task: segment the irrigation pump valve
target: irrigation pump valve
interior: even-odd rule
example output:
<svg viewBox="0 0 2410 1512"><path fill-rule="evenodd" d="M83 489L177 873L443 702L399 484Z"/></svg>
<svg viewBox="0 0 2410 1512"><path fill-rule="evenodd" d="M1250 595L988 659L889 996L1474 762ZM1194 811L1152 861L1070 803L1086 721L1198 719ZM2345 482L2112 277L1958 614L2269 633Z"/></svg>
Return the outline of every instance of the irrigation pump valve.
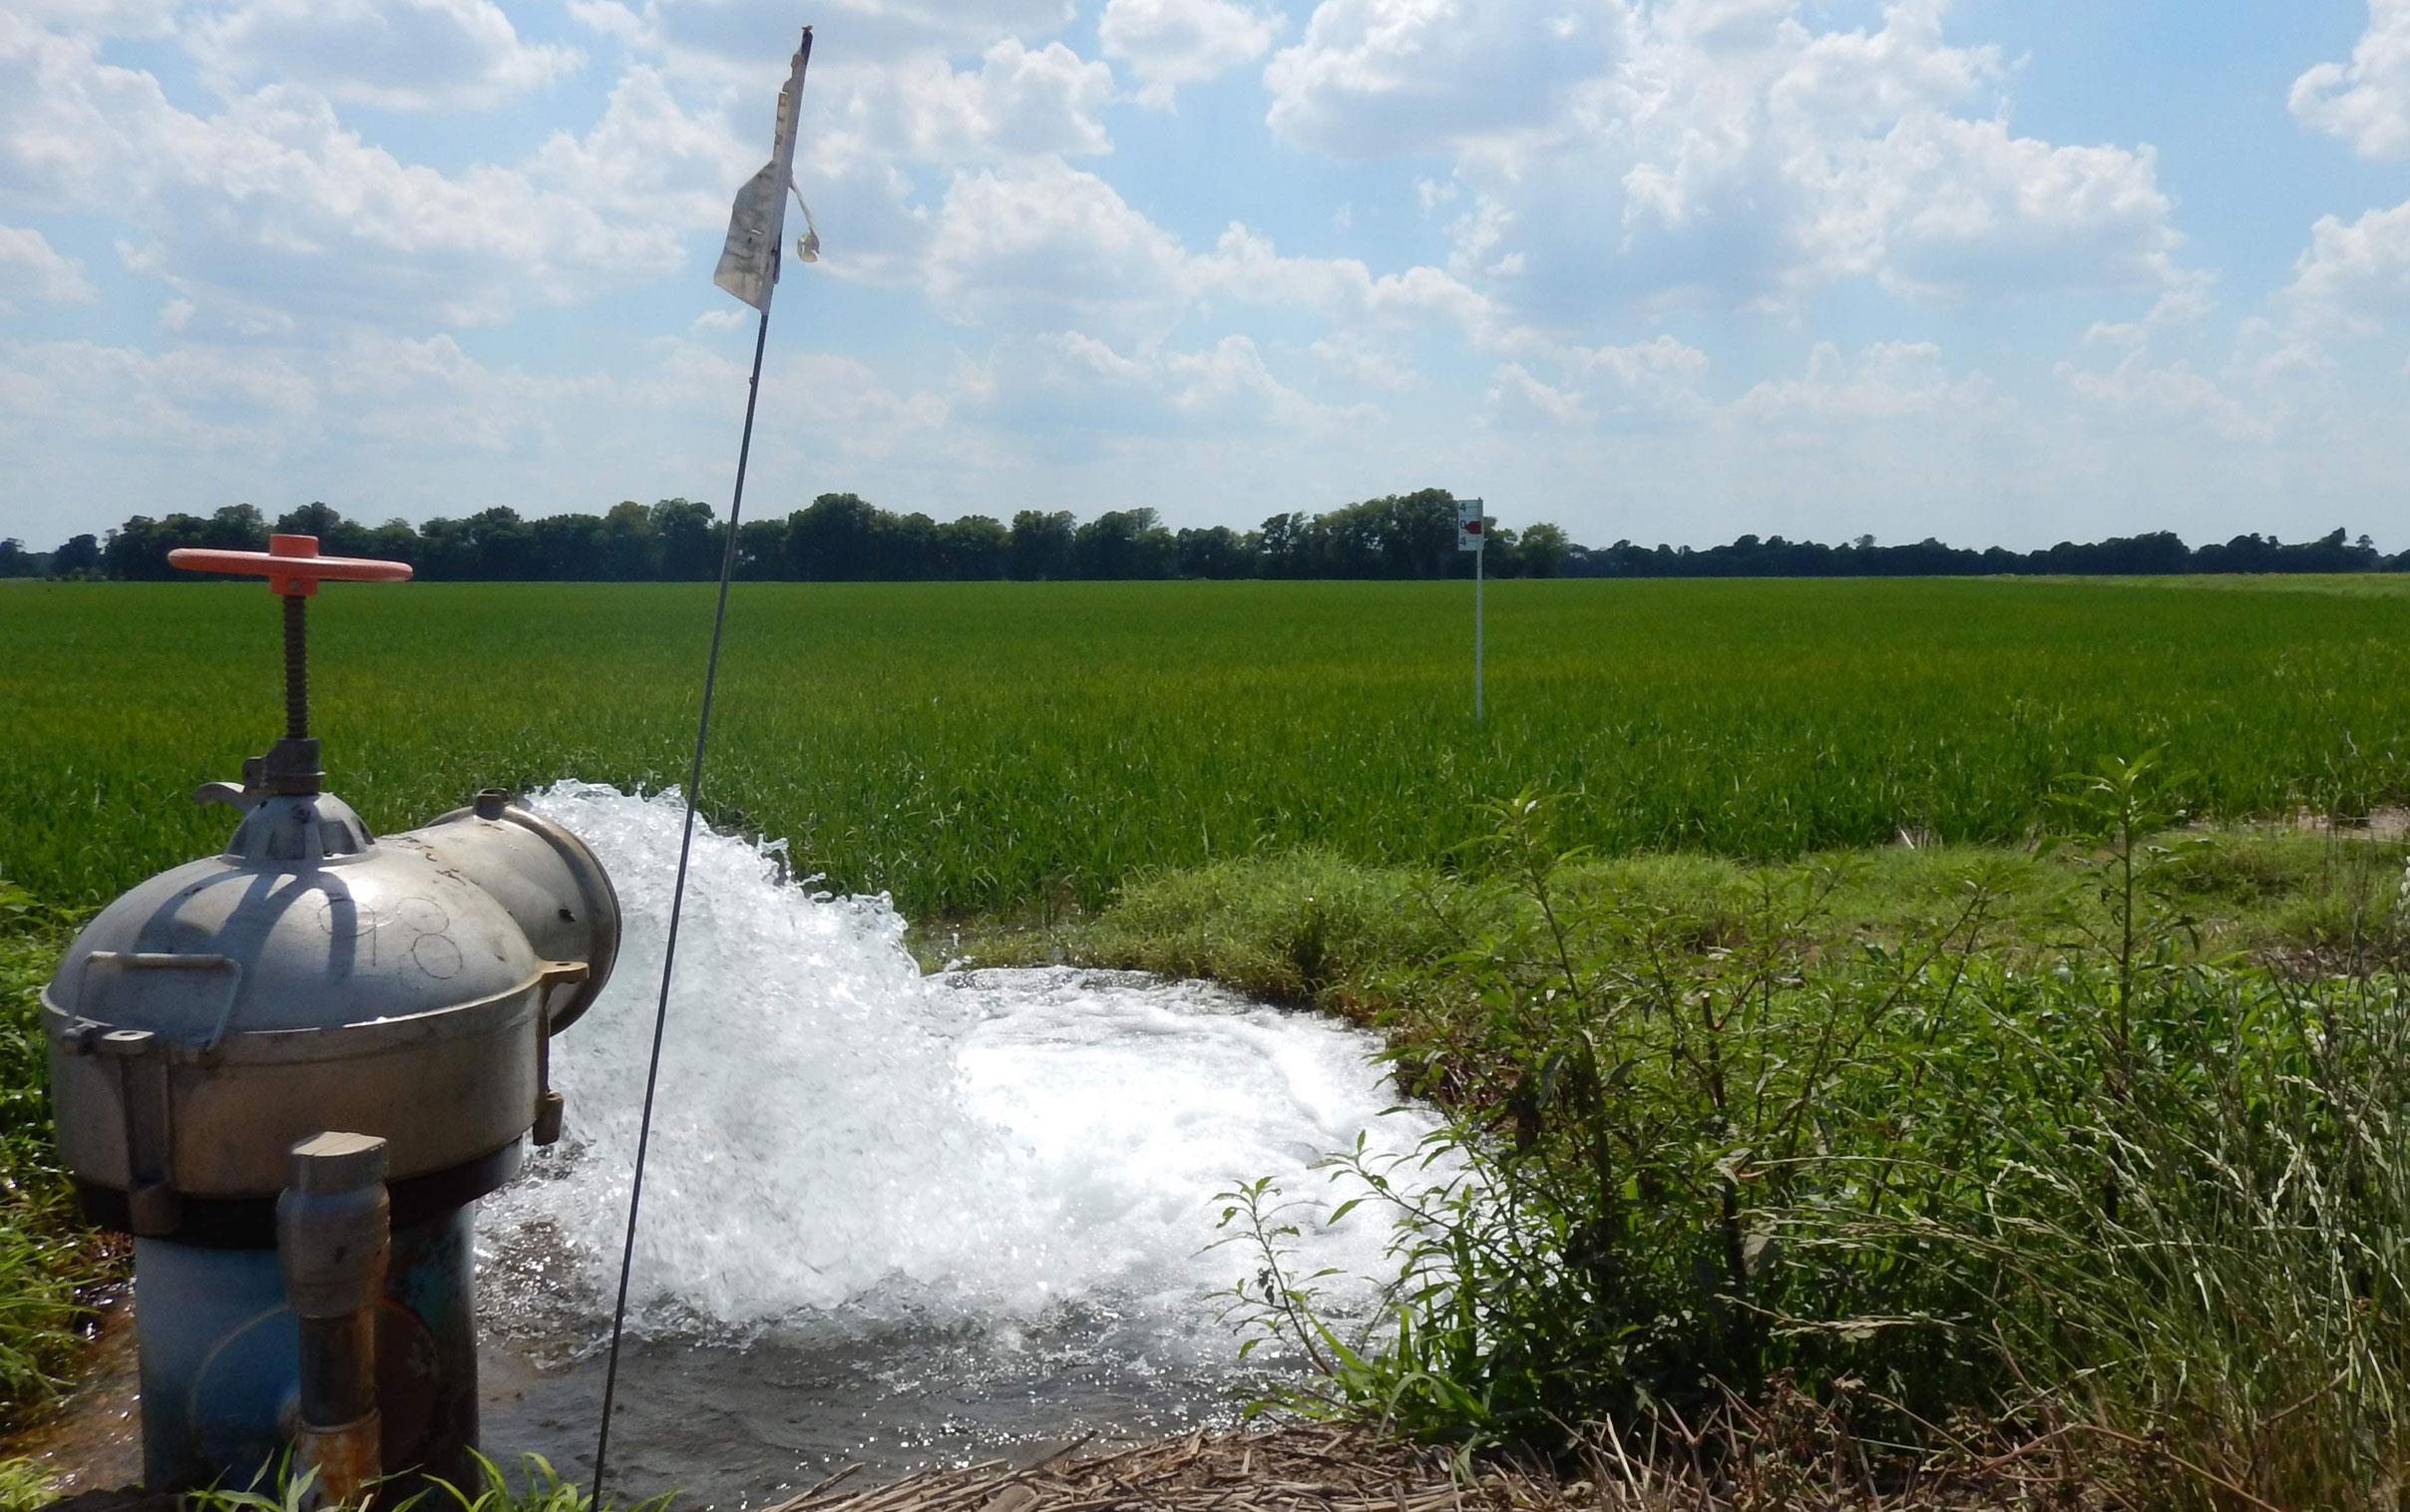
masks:
<svg viewBox="0 0 2410 1512"><path fill-rule="evenodd" d="M171 565L185 570L267 576L272 593L288 597L315 596L319 580L392 581L409 579L413 570L409 564L385 560L320 556L316 536L273 534L266 553L199 548L179 548L168 555Z"/></svg>
<svg viewBox="0 0 2410 1512"><path fill-rule="evenodd" d="M252 807L268 796L305 796L319 793L322 781L318 743L308 731L306 640L306 599L317 592L319 580L392 581L408 579L413 570L408 564L379 560L320 556L316 536L273 534L266 553L195 548L176 549L169 554L170 565L186 570L267 576L271 590L282 598L286 733L265 755L245 762L243 785L209 784L196 792L196 800Z"/></svg>
<svg viewBox="0 0 2410 1512"><path fill-rule="evenodd" d="M145 1479L161 1490L244 1476L288 1449L325 1505L356 1505L379 1475L418 1464L455 1478L473 1467L477 1404L472 1204L518 1174L528 1145L560 1138L563 1100L550 1083L550 1038L590 1006L617 955L620 910L601 860L572 832L496 790L420 829L378 837L322 781L307 712L306 606L321 579L405 579L407 565L318 557L314 538L277 536L269 553L178 551L177 567L264 575L282 604L286 722L281 740L243 764L242 782L206 784L195 796L240 811L225 848L146 879L101 909L76 936L40 995L58 1152L92 1221L135 1236L138 1347L142 1355Z"/></svg>
<svg viewBox="0 0 2410 1512"><path fill-rule="evenodd" d="M223 850L146 880L104 908L80 933L42 995L60 1150L95 1221L149 1238L255 1249L267 1244L292 1145L332 1128L383 1141L396 1222L419 1225L497 1188L518 1170L526 1141L558 1138L562 1103L550 1083L549 1038L586 1009L606 980L618 947L619 908L602 863L578 837L497 790L421 829L378 837L340 797L321 788L308 720L303 612L319 579L394 580L410 574L407 565L318 557L312 537L277 537L271 553L179 552L179 567L265 574L285 607L286 734L266 756L246 761L242 785L209 784L197 796L235 805L241 816Z"/></svg>

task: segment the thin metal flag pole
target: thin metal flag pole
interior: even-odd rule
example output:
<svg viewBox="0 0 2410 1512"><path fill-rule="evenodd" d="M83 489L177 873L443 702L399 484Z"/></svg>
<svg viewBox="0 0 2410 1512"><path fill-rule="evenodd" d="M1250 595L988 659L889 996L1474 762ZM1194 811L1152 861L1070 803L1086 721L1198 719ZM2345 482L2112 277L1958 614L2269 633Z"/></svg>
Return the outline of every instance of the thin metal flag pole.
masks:
<svg viewBox="0 0 2410 1512"><path fill-rule="evenodd" d="M1474 626L1474 675L1473 682L1475 723L1483 721L1484 619L1482 598L1485 572L1485 547L1488 534L1484 499L1456 500L1458 552L1471 552L1475 557Z"/></svg>
<svg viewBox="0 0 2410 1512"><path fill-rule="evenodd" d="M1475 559L1474 707L1476 725L1483 721L1483 666L1484 654L1483 639L1484 619L1482 597L1483 593L1486 534L1485 521L1479 544L1474 551Z"/></svg>
<svg viewBox="0 0 2410 1512"><path fill-rule="evenodd" d="M601 1508L647 1155L692 844L696 827L705 753L737 544L773 288L777 278L785 199L791 189L795 123L813 32L806 26L781 100L772 160L739 193L715 282L759 309L743 424L685 797L683 824L640 1117L601 1408L590 1503ZM803 253L810 261L817 248L816 234Z"/></svg>
<svg viewBox="0 0 2410 1512"><path fill-rule="evenodd" d="M766 307L759 317L736 480L734 487L696 731L686 788L683 825L643 1097L602 1393L591 1501L600 1508L609 1436L653 1110L686 883L728 595L768 318Z"/></svg>

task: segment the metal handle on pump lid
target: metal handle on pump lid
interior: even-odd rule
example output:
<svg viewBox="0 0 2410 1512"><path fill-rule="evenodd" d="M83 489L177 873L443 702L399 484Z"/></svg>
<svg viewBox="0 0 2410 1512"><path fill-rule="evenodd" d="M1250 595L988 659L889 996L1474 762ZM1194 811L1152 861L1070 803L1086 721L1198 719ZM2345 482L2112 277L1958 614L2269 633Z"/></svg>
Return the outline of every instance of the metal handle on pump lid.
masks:
<svg viewBox="0 0 2410 1512"><path fill-rule="evenodd" d="M317 742L309 733L306 634L306 598L315 595L320 580L391 581L408 579L414 572L410 565L392 561L320 556L316 536L272 534L266 553L184 547L169 553L169 564L181 569L267 576L271 590L282 598L286 727L284 738L266 753L255 776L247 763L243 787L230 793L236 803L247 802L256 791L287 795L317 795L321 789ZM229 796L227 789L211 785L195 796L202 803Z"/></svg>
<svg viewBox="0 0 2410 1512"><path fill-rule="evenodd" d="M271 535L269 551L265 553L201 548L180 548L170 552L168 562L180 569L266 576L272 591L285 596L314 596L319 580L392 581L410 579L414 571L409 564L384 560L320 556L315 535Z"/></svg>

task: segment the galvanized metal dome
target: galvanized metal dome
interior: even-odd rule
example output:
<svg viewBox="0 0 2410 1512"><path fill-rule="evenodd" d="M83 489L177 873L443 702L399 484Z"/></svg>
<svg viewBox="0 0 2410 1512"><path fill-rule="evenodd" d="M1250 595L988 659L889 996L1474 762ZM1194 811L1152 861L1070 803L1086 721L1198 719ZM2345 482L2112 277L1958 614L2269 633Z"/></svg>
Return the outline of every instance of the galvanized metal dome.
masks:
<svg viewBox="0 0 2410 1512"><path fill-rule="evenodd" d="M182 1229L189 1199L263 1201L285 1186L290 1145L332 1127L387 1139L395 1182L484 1161L491 1168L473 1184L488 1189L515 1168L517 1142L546 1114L542 1041L588 1001L616 951L617 914L600 867L572 836L492 796L423 832L376 841L349 808L327 794L265 796L251 806L225 853L165 872L117 899L80 934L43 995L62 1154L83 1183L126 1195L127 1225L142 1234Z"/></svg>

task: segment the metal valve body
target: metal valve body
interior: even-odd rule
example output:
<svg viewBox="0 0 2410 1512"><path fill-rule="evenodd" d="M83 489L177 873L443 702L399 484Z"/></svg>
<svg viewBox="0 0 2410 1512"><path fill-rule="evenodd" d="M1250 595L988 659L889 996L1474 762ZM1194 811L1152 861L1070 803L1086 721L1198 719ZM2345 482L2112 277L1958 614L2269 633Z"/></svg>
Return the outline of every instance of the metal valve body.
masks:
<svg viewBox="0 0 2410 1512"><path fill-rule="evenodd" d="M347 806L329 795L257 793L225 852L164 873L118 899L81 933L42 997L60 1147L93 1218L134 1235L148 1486L243 1483L292 1443L298 1330L277 1249L276 1207L295 1146L333 1130L384 1141L392 1243L375 1331L386 1466L454 1472L477 1437L470 1204L516 1174L528 1135L557 1136L560 1102L546 1084L546 1041L594 1000L617 952L617 903L599 861L569 832L492 794L417 831L374 839Z"/></svg>

